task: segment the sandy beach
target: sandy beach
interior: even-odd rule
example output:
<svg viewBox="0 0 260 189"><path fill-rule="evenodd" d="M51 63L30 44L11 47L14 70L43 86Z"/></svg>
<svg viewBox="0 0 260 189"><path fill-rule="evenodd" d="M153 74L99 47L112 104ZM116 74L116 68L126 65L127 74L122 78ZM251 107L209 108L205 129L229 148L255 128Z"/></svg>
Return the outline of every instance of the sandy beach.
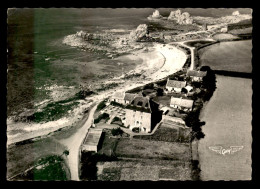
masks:
<svg viewBox="0 0 260 189"><path fill-rule="evenodd" d="M44 123L15 123L7 119L8 130L7 131L7 138L8 136L7 145L9 145L21 141L41 136L46 135L59 129L70 126L77 121L83 117L84 110L90 107L92 103L97 102L112 95L116 91L126 91L139 86L142 86L148 83L156 81L176 72L181 69L185 63L186 59L186 54L182 51L173 46L166 44L155 44L152 46L145 50L138 50L129 55L123 55L132 60L142 59L142 63L133 70L129 72L132 74L136 73L140 73L145 76L145 79L129 80L120 78L115 78L112 80L122 84L117 85L118 86L109 90L103 91L96 95L91 96L86 98L87 102L81 101L81 104L71 112L69 116L58 120ZM119 60L125 57L118 57ZM12 124L11 128L9 126Z"/></svg>

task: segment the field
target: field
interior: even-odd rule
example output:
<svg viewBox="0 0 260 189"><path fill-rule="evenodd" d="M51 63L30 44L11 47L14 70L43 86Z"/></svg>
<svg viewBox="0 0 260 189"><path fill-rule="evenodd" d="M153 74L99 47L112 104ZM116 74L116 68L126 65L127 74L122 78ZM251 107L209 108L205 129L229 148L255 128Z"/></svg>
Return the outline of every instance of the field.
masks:
<svg viewBox="0 0 260 189"><path fill-rule="evenodd" d="M133 180L138 181L153 180L151 181L166 180L191 180L191 167L190 162L181 162L169 160L165 160L143 159L139 159L137 160L134 159L130 160L124 160L109 162L100 162L97 164L98 170L97 180L108 181L129 181Z"/></svg>
<svg viewBox="0 0 260 189"><path fill-rule="evenodd" d="M49 156L44 158L43 158L38 161L36 166L32 169L28 171L24 174L22 174L15 178L17 180L21 180L40 181L54 181L52 180L59 181L63 181L69 179L67 178L68 172L69 172L64 163L63 159L59 156Z"/></svg>
<svg viewBox="0 0 260 189"><path fill-rule="evenodd" d="M190 159L190 155L189 146L190 145L177 143L158 141L153 141L137 139L121 139L118 143L116 148L115 153L117 157L138 158L146 158L167 159L178 160L182 160L186 161Z"/></svg>
<svg viewBox="0 0 260 189"><path fill-rule="evenodd" d="M252 71L252 65L251 61L252 57L252 40L247 40L243 41L239 41L223 42L207 47L203 48L199 51L201 66L209 66L213 70L221 70L237 72L242 72L251 73Z"/></svg>
<svg viewBox="0 0 260 189"><path fill-rule="evenodd" d="M59 130L41 138L36 138L36 141L28 140L24 142L17 143L14 145L8 147L6 152L7 158L7 178L12 177L18 174L23 172L27 169L33 166L37 160L37 159L51 155L61 155L65 149L65 147L59 143L59 141L71 136L77 131L77 129L83 125L88 117L87 112L83 119L76 122L74 126L66 128Z"/></svg>
<svg viewBox="0 0 260 189"><path fill-rule="evenodd" d="M49 138L45 139L43 139L37 142L30 143L18 145L7 149L7 178L14 176L20 173L22 173L27 169L32 168L30 167L34 166L38 159L45 157L49 155L61 155L65 149L60 144Z"/></svg>
<svg viewBox="0 0 260 189"><path fill-rule="evenodd" d="M162 123L163 124L159 126L153 135L147 136L134 136L134 138L139 139L147 140L152 141L157 141L174 142L184 142L188 143L189 141L189 135L190 131L182 128L179 128L179 133L178 135L178 130L174 128L170 128ZM171 123L169 124L173 124L175 123Z"/></svg>
<svg viewBox="0 0 260 189"><path fill-rule="evenodd" d="M229 33L217 33L215 34L214 34L212 38L215 40L220 41L227 41L232 40L230 41L235 40L239 39L240 38L236 36Z"/></svg>
<svg viewBox="0 0 260 189"><path fill-rule="evenodd" d="M94 180L110 181L129 180L192 180L192 170L190 148L188 144L181 144L172 142L152 141L136 139L122 138L110 138L111 134L106 130L104 137L101 141L102 145L101 149L99 149L96 155L95 164L92 168L97 171L95 176L95 171L92 173ZM82 163L83 168L92 163L82 159L83 165Z"/></svg>
<svg viewBox="0 0 260 189"><path fill-rule="evenodd" d="M250 79L227 77L217 75L217 88L211 99L202 111L200 119L206 123L202 128L205 137L199 141L199 159L201 167L201 180L247 180L251 179L251 147L252 139L251 132L252 128L251 124L252 116L252 111L251 107L252 101L252 80ZM210 150L210 146L221 146L225 149L228 149L232 146L243 146L243 149L233 154L228 154L222 155Z"/></svg>

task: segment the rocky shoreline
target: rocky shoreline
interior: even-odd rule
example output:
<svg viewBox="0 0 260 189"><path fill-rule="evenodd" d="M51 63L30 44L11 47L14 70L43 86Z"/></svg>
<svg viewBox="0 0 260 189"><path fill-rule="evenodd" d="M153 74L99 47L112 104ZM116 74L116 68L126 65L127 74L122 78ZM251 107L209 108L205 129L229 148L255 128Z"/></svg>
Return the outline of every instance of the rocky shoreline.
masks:
<svg viewBox="0 0 260 189"><path fill-rule="evenodd" d="M156 36L159 32L149 32L147 24L142 24L130 32L118 31L120 32L107 31L103 33L89 33L82 31L64 37L63 44L70 46L76 47L84 51L90 51L90 52L102 54L108 58L118 60L123 57L126 57L134 61L141 60L141 64L131 71L127 73L124 73L120 76L113 75L106 77L108 81L102 80L95 81L89 90L94 92L92 99L95 101L95 95L101 95L108 94L116 90L125 90L126 88L133 88L140 85L143 85L148 82L158 80L177 71L181 68L186 61L187 55L183 50L164 44L175 40L167 41L166 36L162 35ZM198 26L192 22L196 22L196 18L177 10L176 12L172 11L167 19L159 15L159 11L155 11L155 13L150 16L150 20L158 22L171 22L177 19L178 25L183 25L183 27ZM13 138L18 137L18 129L26 128L31 133L39 128L49 128L41 125L34 129L32 128L34 124L30 125L26 122L30 118L30 111L28 115L21 115L21 121L26 121L18 124L24 125L21 127L15 127L11 130L17 130L13 136ZM237 13L228 17L228 22L233 23L249 17L248 15L241 15ZM183 33L184 37L179 40L183 41L187 40L188 33ZM224 17L213 19L217 22L223 22ZM198 35L199 31L193 33L198 38L203 38ZM65 126L62 123L56 130ZM212 19L203 17L204 21ZM84 112L84 107L83 105L80 112ZM10 125L10 119L8 119L7 124ZM45 123L48 125L52 124L52 122ZM194 35L191 31L189 35ZM80 117L75 116L77 120ZM186 19L194 19L191 21ZM152 56L152 54L156 54L156 56ZM141 83L140 79L144 80ZM180 32L177 36L182 34ZM167 31L163 31L162 34Z"/></svg>

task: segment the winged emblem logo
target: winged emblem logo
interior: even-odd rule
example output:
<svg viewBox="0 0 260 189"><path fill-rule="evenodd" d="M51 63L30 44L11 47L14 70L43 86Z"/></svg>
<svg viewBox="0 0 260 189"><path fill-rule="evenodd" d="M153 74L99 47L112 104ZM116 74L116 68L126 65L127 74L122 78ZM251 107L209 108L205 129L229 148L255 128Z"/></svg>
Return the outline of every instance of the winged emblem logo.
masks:
<svg viewBox="0 0 260 189"><path fill-rule="evenodd" d="M234 154L234 153L239 151L243 149L243 146L230 146L230 147L229 149L225 149L221 146L212 146L208 148L213 151L218 153L219 154L223 155L228 154Z"/></svg>

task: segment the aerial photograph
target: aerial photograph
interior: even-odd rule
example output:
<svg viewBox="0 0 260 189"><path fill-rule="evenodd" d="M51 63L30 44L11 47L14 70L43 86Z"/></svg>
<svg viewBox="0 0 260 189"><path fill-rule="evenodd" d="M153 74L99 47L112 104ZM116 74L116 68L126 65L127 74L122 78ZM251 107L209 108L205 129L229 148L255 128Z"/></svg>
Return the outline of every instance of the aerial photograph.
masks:
<svg viewBox="0 0 260 189"><path fill-rule="evenodd" d="M8 8L7 13L7 52L6 137L6 181L241 181L252 181L252 69L252 20L253 8L157 8Z"/></svg>

